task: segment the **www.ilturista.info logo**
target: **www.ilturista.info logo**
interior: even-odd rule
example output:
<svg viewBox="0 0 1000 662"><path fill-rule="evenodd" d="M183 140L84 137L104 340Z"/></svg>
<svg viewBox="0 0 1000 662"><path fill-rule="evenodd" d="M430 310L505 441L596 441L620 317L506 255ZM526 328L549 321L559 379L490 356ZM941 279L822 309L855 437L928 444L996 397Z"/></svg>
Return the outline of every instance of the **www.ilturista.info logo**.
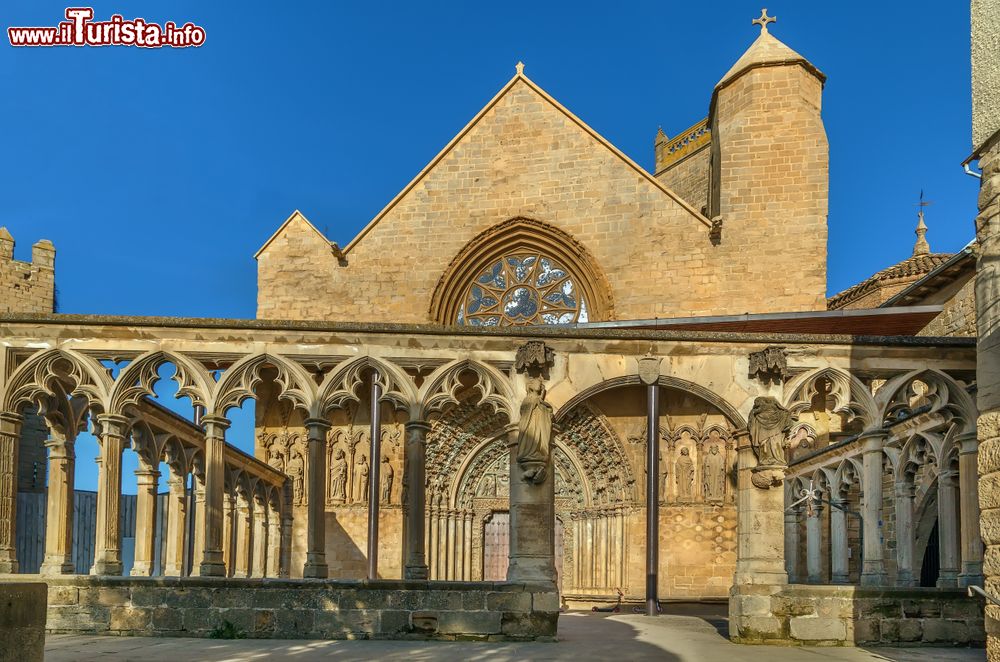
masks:
<svg viewBox="0 0 1000 662"><path fill-rule="evenodd" d="M66 20L53 27L7 27L10 44L16 47L87 46L133 46L145 48L169 47L174 48L198 47L204 44L206 37L205 29L188 21L182 27L171 21L161 25L138 18L127 20L121 15L112 15L108 21L93 21L94 11L89 7L70 7L65 10Z"/></svg>

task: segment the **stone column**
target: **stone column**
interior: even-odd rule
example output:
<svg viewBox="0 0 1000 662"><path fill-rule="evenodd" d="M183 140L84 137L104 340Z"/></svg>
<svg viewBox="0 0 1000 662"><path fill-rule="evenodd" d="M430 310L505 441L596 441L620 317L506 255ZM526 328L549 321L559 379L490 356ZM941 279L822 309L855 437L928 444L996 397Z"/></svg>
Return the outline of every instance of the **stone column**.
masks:
<svg viewBox="0 0 1000 662"><path fill-rule="evenodd" d="M831 583L844 584L849 583L849 550L847 528L847 515L845 511L848 506L847 499L837 499L830 508L830 536L831 570Z"/></svg>
<svg viewBox="0 0 1000 662"><path fill-rule="evenodd" d="M232 577L234 569L234 552L233 537L235 529L234 525L236 496L234 492L227 492L224 499L224 520L223 543L223 556L227 571L226 576Z"/></svg>
<svg viewBox="0 0 1000 662"><path fill-rule="evenodd" d="M885 433L881 431L873 431L863 434L863 467L861 476L863 533L863 564L861 578L861 585L886 585L887 577L883 556L881 536L881 522L883 451Z"/></svg>
<svg viewBox="0 0 1000 662"><path fill-rule="evenodd" d="M426 470L426 436L430 429L430 425L423 421L408 421L405 425L404 469L406 483L406 501L403 505L405 512L404 567L404 579L423 580L428 579L428 566L425 552Z"/></svg>
<svg viewBox="0 0 1000 662"><path fill-rule="evenodd" d="M18 450L22 417L18 414L11 412L0 412L0 573L18 573L18 565L16 554L16 511L18 467Z"/></svg>
<svg viewBox="0 0 1000 662"><path fill-rule="evenodd" d="M155 467L140 460L140 466L135 473L137 480L135 545L134 563L130 575L135 576L151 576L154 571L154 555L156 524L157 487L160 474Z"/></svg>
<svg viewBox="0 0 1000 662"><path fill-rule="evenodd" d="M184 575L184 558L187 540L187 508L186 477L182 475L172 474L168 480L168 502L166 536L166 547L164 571L164 576L174 576L179 577Z"/></svg>
<svg viewBox="0 0 1000 662"><path fill-rule="evenodd" d="M959 585L964 587L971 585L983 586L983 543L979 528L980 516L977 463L978 443L975 432L961 436L958 440L960 450L959 463L959 491L961 515L961 573L959 577Z"/></svg>
<svg viewBox="0 0 1000 662"><path fill-rule="evenodd" d="M955 471L949 470L942 470L938 476L938 520L940 559L940 568L937 583L938 588L948 588L957 587L960 559L959 533L957 520L958 512L957 504L958 500L958 477Z"/></svg>
<svg viewBox="0 0 1000 662"><path fill-rule="evenodd" d="M784 557L784 493L780 487L785 471L778 467L772 467L755 475L757 461L751 446L749 434L744 430L737 433L737 558L734 584L756 584L783 585L788 583ZM761 478L766 473L772 482L770 487L759 487L753 483L755 479L762 484L766 481Z"/></svg>
<svg viewBox="0 0 1000 662"><path fill-rule="evenodd" d="M811 512L807 513L806 522L807 552L807 579L809 583L817 584L823 582L822 553L822 515L823 507L818 504L813 504Z"/></svg>
<svg viewBox="0 0 1000 662"><path fill-rule="evenodd" d="M199 563L200 575L224 577L227 573L223 558L222 536L223 532L223 514L225 487L225 432L231 423L225 417L211 415L202 417L201 422L205 430L205 493L203 523L202 529L204 545L201 556L195 558Z"/></svg>
<svg viewBox="0 0 1000 662"><path fill-rule="evenodd" d="M190 572L192 576L199 576L201 573L199 560L203 557L205 534L205 505L206 491L205 482L196 475L193 479L192 500L191 506L193 510L192 516L194 520L193 525L193 534Z"/></svg>
<svg viewBox="0 0 1000 662"><path fill-rule="evenodd" d="M252 568L252 576L257 577L264 577L266 573L267 547L267 536L268 530L266 508L266 503L261 499L257 498L254 502L253 522L254 520L253 541Z"/></svg>
<svg viewBox="0 0 1000 662"><path fill-rule="evenodd" d="M235 559L233 577L240 578L249 578L250 568L251 539L253 522L249 499L241 494L237 500Z"/></svg>
<svg viewBox="0 0 1000 662"><path fill-rule="evenodd" d="M802 506L796 506L785 510L784 517L784 549L785 565L789 582L796 582L801 581L799 563L800 530L799 521ZM786 502L796 501L795 492L788 488Z"/></svg>
<svg viewBox="0 0 1000 662"><path fill-rule="evenodd" d="M280 564L279 577L286 578L290 576L293 522L290 512L291 508L286 506L281 518L281 536L280 538L281 550L280 558L277 560Z"/></svg>
<svg viewBox="0 0 1000 662"><path fill-rule="evenodd" d="M322 419L310 418L305 421L308 439L307 444L307 480L305 481L307 505L306 558L303 570L303 578L328 578L328 567L325 556L325 531L326 441L326 436L331 426L329 422ZM379 461L375 458L370 461L374 463Z"/></svg>
<svg viewBox="0 0 1000 662"><path fill-rule="evenodd" d="M911 481L905 480L894 485L896 520L897 586L910 587L917 585L917 579L914 573L914 550L915 534L913 520L913 516L915 488Z"/></svg>
<svg viewBox="0 0 1000 662"><path fill-rule="evenodd" d="M265 576L270 577L281 577L282 538L281 527L281 515L277 510L269 505L267 519L268 523L267 546L267 563Z"/></svg>
<svg viewBox="0 0 1000 662"><path fill-rule="evenodd" d="M72 556L74 513L74 490L75 462L74 441L63 438L61 439L51 436L45 445L49 449L48 462L48 484L46 501L45 556L40 569L40 574L71 574L75 572Z"/></svg>
<svg viewBox="0 0 1000 662"><path fill-rule="evenodd" d="M100 433L100 458L97 499L98 523L95 539L95 560L90 574L99 575L121 575L123 570L121 555L120 521L122 454L128 429L127 419L119 415L103 414L98 417Z"/></svg>
<svg viewBox="0 0 1000 662"><path fill-rule="evenodd" d="M517 461L518 428L511 425L508 429L508 442L510 457L510 502L509 561L507 582L556 582L556 574L554 562L554 467L550 464L544 480L539 485L525 480L524 472Z"/></svg>

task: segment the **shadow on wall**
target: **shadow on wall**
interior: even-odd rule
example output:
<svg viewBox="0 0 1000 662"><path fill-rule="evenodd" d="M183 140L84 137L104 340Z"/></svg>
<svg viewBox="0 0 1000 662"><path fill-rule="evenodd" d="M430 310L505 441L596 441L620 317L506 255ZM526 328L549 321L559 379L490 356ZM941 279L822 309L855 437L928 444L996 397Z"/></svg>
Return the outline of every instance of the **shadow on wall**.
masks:
<svg viewBox="0 0 1000 662"><path fill-rule="evenodd" d="M344 527L336 513L326 512L325 539L326 558L329 569L329 578L334 579L362 579L366 577L367 569L367 563L366 550L360 548L351 535ZM380 559L387 551L379 553ZM366 511L359 511L362 515L366 516ZM385 574L380 572L380 577Z"/></svg>

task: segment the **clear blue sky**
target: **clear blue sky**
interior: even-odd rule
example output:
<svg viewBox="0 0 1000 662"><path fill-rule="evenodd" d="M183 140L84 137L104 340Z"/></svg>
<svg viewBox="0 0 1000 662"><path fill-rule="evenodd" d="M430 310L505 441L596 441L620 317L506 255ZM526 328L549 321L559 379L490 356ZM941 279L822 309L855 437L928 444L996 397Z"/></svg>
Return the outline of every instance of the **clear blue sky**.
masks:
<svg viewBox="0 0 1000 662"><path fill-rule="evenodd" d="M761 1L661 1L632 3L308 2L95 2L96 19L118 13L159 23L191 21L207 29L206 45L195 49L82 48L16 49L0 43L0 108L5 156L0 167L0 221L17 239L16 256L27 260L32 242L44 237L56 243L60 312L72 313L230 317L254 317L256 290L254 252L296 207L341 246L349 241L510 78L519 59L530 77L639 163L651 169L656 127L672 135L705 116L712 87L755 38ZM783 2L766 3L779 20L771 32L828 74L823 113L831 145L829 293L836 292L911 254L919 189L934 203L926 214L933 251L956 251L972 239L977 183L958 167L970 151L969 22L967 2ZM1 13L3 26L57 25L67 4L7 0Z"/></svg>

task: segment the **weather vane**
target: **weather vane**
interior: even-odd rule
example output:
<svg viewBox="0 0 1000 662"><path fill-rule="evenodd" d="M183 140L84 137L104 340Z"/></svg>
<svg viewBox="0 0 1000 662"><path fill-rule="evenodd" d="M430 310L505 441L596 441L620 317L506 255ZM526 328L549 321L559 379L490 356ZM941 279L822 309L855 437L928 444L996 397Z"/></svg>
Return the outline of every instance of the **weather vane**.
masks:
<svg viewBox="0 0 1000 662"><path fill-rule="evenodd" d="M761 26L761 33L763 34L768 32L767 24L778 21L776 17L768 16L767 13L767 9L763 7L760 17L752 20L752 24L756 24Z"/></svg>

